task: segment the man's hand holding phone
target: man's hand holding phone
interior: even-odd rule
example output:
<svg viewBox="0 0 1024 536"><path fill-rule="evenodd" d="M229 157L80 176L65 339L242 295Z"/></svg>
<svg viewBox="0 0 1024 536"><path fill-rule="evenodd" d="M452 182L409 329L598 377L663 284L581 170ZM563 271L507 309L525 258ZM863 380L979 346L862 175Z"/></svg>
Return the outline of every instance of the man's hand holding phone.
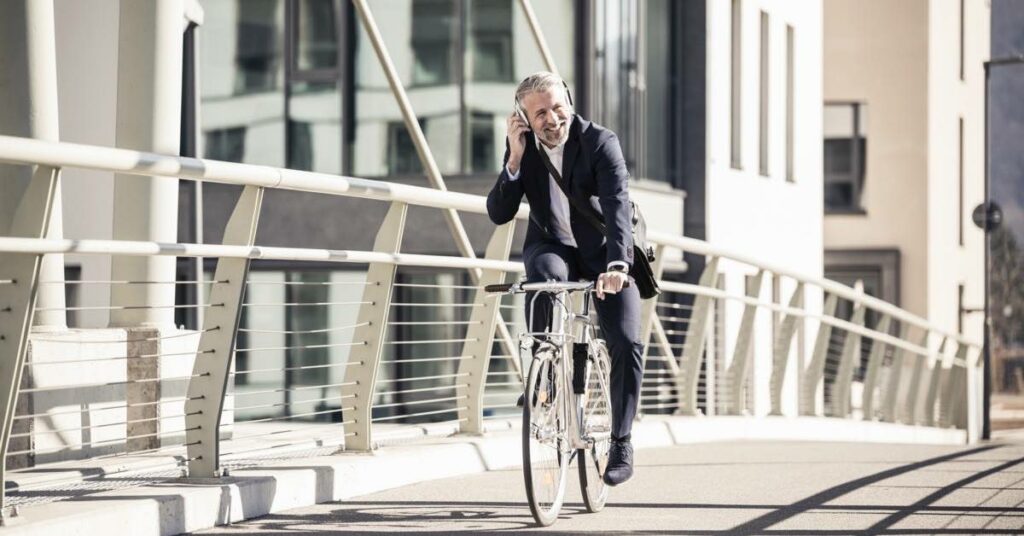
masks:
<svg viewBox="0 0 1024 536"><path fill-rule="evenodd" d="M513 112L507 119L507 137L510 151L509 158L507 163L508 171L514 175L518 172L520 164L525 148L525 135L529 130L529 126L521 119L517 113Z"/></svg>

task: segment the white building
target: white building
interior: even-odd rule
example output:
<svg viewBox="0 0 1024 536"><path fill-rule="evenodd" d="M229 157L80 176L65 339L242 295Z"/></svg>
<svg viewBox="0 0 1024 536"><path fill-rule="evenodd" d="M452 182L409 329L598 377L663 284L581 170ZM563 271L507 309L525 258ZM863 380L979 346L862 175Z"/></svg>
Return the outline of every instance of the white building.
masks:
<svg viewBox="0 0 1024 536"><path fill-rule="evenodd" d="M984 62L989 56L990 3L976 0L916 0L893 2L882 0L829 0L824 8L825 190L825 275L844 282L863 279L867 291L937 323L944 328L981 340L982 316L964 311L981 307L984 300L984 233L971 222L971 211L984 200Z"/></svg>

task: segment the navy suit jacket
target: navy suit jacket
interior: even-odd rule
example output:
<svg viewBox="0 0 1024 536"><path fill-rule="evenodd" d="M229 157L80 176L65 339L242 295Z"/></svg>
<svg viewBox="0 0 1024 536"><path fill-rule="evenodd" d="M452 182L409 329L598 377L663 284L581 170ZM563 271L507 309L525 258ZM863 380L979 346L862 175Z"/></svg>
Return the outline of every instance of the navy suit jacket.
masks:
<svg viewBox="0 0 1024 536"><path fill-rule="evenodd" d="M583 217L570 201L570 225L579 251L583 275L591 278L605 271L609 262L622 261L629 265L633 264L632 216L628 193L628 174L617 136L611 131L575 115L571 124L564 152L561 173L564 182L569 185L569 195L583 204L589 204L603 219L606 229L605 236ZM517 181L510 180L506 168L509 152L507 139L502 171L487 198L488 215L495 224L504 224L514 218L525 194L532 214L523 247L524 259L528 260L533 246L544 241L556 241L551 230L552 206L549 187L550 175L541 158L532 132L526 134L525 149Z"/></svg>

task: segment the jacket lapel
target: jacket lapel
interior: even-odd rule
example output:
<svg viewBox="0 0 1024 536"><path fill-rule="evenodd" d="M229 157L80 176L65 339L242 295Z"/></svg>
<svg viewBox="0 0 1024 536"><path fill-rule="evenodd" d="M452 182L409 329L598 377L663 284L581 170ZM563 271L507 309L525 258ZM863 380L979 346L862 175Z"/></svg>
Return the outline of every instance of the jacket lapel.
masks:
<svg viewBox="0 0 1024 536"><path fill-rule="evenodd" d="M563 153L563 157L561 173L564 183L568 188L570 193L573 193L573 184L572 179L576 158L580 149L580 134L581 128L579 116L574 115L570 128L569 136Z"/></svg>
<svg viewBox="0 0 1024 536"><path fill-rule="evenodd" d="M528 180L535 181L533 185L541 202L539 207L531 207L531 211L538 213L538 220L543 223L545 232L549 232L551 221L551 203L549 181L549 174L540 157L534 136L532 132L527 134L523 163L523 177Z"/></svg>

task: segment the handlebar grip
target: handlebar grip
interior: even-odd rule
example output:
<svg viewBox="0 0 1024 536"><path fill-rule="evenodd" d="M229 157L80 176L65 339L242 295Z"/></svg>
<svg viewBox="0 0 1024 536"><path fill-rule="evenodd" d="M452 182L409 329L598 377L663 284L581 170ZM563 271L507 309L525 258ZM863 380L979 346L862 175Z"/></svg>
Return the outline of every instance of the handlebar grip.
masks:
<svg viewBox="0 0 1024 536"><path fill-rule="evenodd" d="M495 284L487 285L483 288L486 292L497 293L504 293L509 291L512 287L512 283L505 283L501 284Z"/></svg>

